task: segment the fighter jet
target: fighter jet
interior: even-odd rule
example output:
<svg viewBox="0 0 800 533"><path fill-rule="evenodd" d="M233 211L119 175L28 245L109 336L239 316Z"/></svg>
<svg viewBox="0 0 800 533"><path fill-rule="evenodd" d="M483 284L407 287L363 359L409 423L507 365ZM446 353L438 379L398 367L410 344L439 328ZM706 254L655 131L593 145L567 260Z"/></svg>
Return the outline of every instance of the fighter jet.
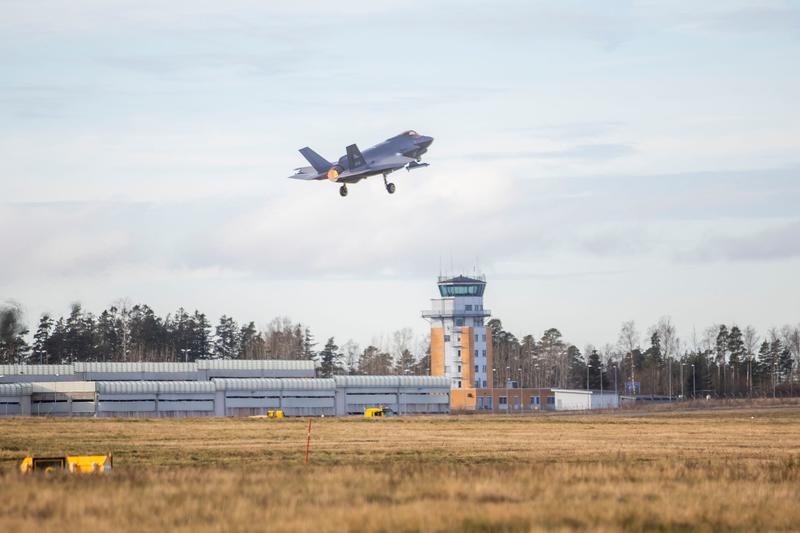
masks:
<svg viewBox="0 0 800 533"><path fill-rule="evenodd" d="M338 192L343 197L348 195L347 184L355 183L370 176L381 174L387 191L391 194L395 192L395 184L387 181L387 175L404 167L409 171L418 168L428 166L428 163L422 163L421 158L433 141L432 137L421 135L410 129L383 142L361 152L355 144L346 147L346 155L340 157L336 163L331 163L308 147L298 150L312 166L297 168L290 178L305 180L327 180L342 184Z"/></svg>

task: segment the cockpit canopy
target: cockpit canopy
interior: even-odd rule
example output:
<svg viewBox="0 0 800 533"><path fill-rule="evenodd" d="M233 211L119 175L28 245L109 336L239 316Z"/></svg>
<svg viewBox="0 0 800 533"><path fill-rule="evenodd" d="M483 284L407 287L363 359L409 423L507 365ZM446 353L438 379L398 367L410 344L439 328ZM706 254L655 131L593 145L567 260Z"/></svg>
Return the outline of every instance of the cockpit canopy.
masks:
<svg viewBox="0 0 800 533"><path fill-rule="evenodd" d="M419 135L416 131L412 130L409 130L404 132L400 135L404 136L415 137L419 137Z"/></svg>

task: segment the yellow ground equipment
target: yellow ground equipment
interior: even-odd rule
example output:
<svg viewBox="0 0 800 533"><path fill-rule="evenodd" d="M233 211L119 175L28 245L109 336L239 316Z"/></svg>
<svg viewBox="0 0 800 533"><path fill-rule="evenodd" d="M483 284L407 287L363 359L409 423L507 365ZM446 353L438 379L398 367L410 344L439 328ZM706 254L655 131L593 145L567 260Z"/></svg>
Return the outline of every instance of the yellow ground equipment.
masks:
<svg viewBox="0 0 800 533"><path fill-rule="evenodd" d="M105 455L77 456L43 457L28 456L23 459L19 466L21 474L38 473L36 472L47 474L58 472L77 473L94 473L103 474L110 473L113 466L113 459L111 454Z"/></svg>
<svg viewBox="0 0 800 533"><path fill-rule="evenodd" d="M262 419L265 418L284 418L284 414L282 410L269 410L266 415L251 416L250 418Z"/></svg>
<svg viewBox="0 0 800 533"><path fill-rule="evenodd" d="M385 417L396 416L396 413L392 409L383 407L378 407L376 408L369 408L365 409L364 416L368 418L381 417Z"/></svg>

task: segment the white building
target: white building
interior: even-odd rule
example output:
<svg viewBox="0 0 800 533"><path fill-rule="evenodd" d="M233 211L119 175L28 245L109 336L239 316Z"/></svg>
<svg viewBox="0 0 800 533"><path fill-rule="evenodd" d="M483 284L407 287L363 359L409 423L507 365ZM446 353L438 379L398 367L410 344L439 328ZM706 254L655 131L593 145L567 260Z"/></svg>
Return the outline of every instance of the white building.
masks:
<svg viewBox="0 0 800 533"><path fill-rule="evenodd" d="M619 395L613 391L584 390L574 389L553 389L555 400L555 411L585 410L596 409L610 409L619 407Z"/></svg>
<svg viewBox="0 0 800 533"><path fill-rule="evenodd" d="M483 276L466 277L460 275L455 277L439 277L438 287L441 298L431 299L431 310L423 311L422 316L430 321L431 327L431 376L447 376L453 389L492 387L492 370L491 335L485 324L485 319L490 316L490 311L484 308L483 297L486 282Z"/></svg>

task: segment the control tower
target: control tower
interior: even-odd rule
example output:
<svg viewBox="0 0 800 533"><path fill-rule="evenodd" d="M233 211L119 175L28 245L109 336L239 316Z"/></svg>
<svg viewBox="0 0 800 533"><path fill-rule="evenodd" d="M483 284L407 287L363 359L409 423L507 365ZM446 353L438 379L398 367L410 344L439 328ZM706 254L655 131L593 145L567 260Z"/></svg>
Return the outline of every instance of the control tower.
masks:
<svg viewBox="0 0 800 533"><path fill-rule="evenodd" d="M447 376L450 380L452 389L480 389L493 388L492 370L493 362L491 331L485 325L485 320L492 313L483 307L483 297L486 281L483 275L468 277L461 275L453 277L439 276L438 285L440 297L431 300L431 309L422 312L422 316L431 323L431 376Z"/></svg>

